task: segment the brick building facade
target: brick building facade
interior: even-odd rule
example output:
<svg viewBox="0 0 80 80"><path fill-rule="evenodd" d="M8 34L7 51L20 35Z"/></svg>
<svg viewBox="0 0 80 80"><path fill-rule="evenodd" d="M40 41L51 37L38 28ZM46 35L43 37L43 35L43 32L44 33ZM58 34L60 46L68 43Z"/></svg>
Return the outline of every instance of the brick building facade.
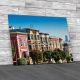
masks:
<svg viewBox="0 0 80 80"><path fill-rule="evenodd" d="M60 49L63 50L62 39L60 38L55 37L51 37L49 38L50 46L50 50L54 51L52 50L56 49Z"/></svg>
<svg viewBox="0 0 80 80"><path fill-rule="evenodd" d="M22 58L23 57L27 58L25 57L29 56L28 42L27 38L28 40L28 35L26 33L16 32L10 32L10 36L12 49L13 59L13 63L16 63L18 59Z"/></svg>

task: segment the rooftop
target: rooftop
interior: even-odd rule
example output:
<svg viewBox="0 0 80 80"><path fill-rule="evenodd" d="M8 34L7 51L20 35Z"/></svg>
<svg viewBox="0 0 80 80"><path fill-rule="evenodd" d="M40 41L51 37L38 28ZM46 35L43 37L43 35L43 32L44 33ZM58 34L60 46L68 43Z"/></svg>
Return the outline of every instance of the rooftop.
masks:
<svg viewBox="0 0 80 80"><path fill-rule="evenodd" d="M39 34L49 35L50 34L46 33L40 32Z"/></svg>
<svg viewBox="0 0 80 80"><path fill-rule="evenodd" d="M40 31L35 29L29 28L22 28L26 30L38 31L38 32Z"/></svg>
<svg viewBox="0 0 80 80"><path fill-rule="evenodd" d="M10 32L10 34L26 34L28 33L20 32Z"/></svg>

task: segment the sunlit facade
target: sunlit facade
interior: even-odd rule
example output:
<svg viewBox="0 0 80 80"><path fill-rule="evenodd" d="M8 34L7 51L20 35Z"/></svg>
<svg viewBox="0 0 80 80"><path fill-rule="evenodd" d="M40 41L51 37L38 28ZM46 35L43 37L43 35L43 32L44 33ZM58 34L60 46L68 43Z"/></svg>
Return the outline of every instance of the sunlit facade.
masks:
<svg viewBox="0 0 80 80"><path fill-rule="evenodd" d="M62 41L62 39L60 38L55 37L51 37L49 38L50 46L50 50L54 51L52 50L56 49L60 49L63 50Z"/></svg>

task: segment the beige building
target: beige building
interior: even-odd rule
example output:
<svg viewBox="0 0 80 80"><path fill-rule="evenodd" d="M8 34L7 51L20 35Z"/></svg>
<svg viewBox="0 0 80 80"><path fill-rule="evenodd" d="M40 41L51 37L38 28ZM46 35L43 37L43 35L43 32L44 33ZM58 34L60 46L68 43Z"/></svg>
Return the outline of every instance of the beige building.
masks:
<svg viewBox="0 0 80 80"><path fill-rule="evenodd" d="M49 34L47 33L39 33L40 35L41 45L42 51L46 51L50 49L49 40Z"/></svg>
<svg viewBox="0 0 80 80"><path fill-rule="evenodd" d="M49 38L50 46L50 50L54 51L52 50L56 49L60 49L63 50L62 41L62 39L60 38L55 37L51 37Z"/></svg>
<svg viewBox="0 0 80 80"><path fill-rule="evenodd" d="M29 50L30 52L34 50L38 50L41 51L41 45L40 41L39 30L32 29L30 28L26 28L26 32L28 33L28 38Z"/></svg>

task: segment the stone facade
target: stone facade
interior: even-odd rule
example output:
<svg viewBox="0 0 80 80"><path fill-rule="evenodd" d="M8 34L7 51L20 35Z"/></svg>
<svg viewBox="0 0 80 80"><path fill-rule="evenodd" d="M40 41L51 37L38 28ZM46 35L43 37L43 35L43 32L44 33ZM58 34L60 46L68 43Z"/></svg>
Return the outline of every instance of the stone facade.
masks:
<svg viewBox="0 0 80 80"><path fill-rule="evenodd" d="M42 51L50 50L50 45L49 38L49 34L47 33L39 33L40 35L41 45Z"/></svg>
<svg viewBox="0 0 80 80"><path fill-rule="evenodd" d="M39 30L32 29L28 28L24 29L26 30L26 33L28 33L28 43L29 47L28 45L29 49L29 52L31 52L35 50L40 50L41 51L40 39L39 34Z"/></svg>
<svg viewBox="0 0 80 80"><path fill-rule="evenodd" d="M10 41L10 37L8 29L9 29L8 26L8 14L12 14L25 15L33 15L48 16L67 17L68 24L68 28L71 42L71 47L74 59L74 61L80 61L80 39L79 35L80 36L79 32L80 32L79 30L80 26L80 0L2 0L0 3L0 65L11 64L12 64L12 55Z"/></svg>
<svg viewBox="0 0 80 80"><path fill-rule="evenodd" d="M63 39L56 37L51 37L49 38L50 46L50 50L52 50L52 51L56 49L64 50L63 49L63 45L62 44Z"/></svg>

